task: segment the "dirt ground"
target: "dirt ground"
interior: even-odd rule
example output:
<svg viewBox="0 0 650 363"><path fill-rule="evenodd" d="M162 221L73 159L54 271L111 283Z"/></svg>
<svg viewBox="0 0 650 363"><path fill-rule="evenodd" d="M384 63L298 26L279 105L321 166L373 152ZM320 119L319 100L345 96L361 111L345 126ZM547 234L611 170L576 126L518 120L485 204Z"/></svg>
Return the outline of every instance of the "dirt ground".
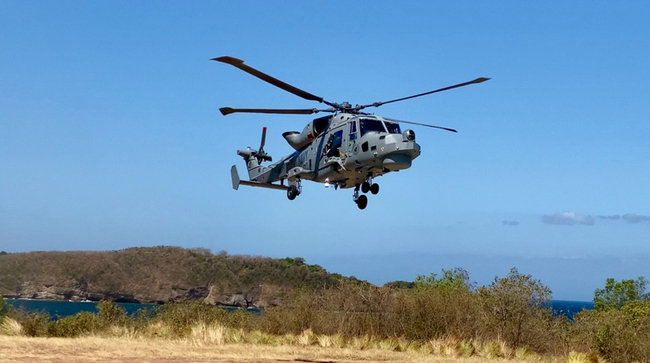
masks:
<svg viewBox="0 0 650 363"><path fill-rule="evenodd" d="M77 338L39 338L0 336L0 362L33 363L82 363L92 362L99 363L107 362L124 363L188 363L192 362L213 363L238 363L259 362L263 363L296 362L342 363L353 362L406 362L459 363L492 363L506 360L496 359L491 360L475 357L465 357L459 358L428 355L419 353L393 352L378 350L355 350L335 348L283 346L271 346L240 344L208 345L196 344L190 341L178 341L159 339L115 338L91 337Z"/></svg>

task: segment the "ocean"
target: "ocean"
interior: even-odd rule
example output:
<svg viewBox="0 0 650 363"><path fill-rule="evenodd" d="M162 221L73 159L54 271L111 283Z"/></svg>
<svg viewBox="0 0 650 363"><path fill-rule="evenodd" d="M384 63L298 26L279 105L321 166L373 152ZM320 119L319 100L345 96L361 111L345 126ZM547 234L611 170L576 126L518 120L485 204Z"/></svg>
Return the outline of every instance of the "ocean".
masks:
<svg viewBox="0 0 650 363"><path fill-rule="evenodd" d="M6 299L8 306L12 306L17 309L22 309L29 313L34 312L45 313L49 314L52 318L70 316L82 311L97 313L96 302L82 302L60 301L10 299ZM567 316L567 318L572 319L573 315L585 309L589 310L594 308L594 302L556 300L552 300L551 305L554 312L559 315L561 314ZM126 310L128 314L132 315L141 309L153 309L160 305L148 304L122 303L117 304Z"/></svg>
<svg viewBox="0 0 650 363"><path fill-rule="evenodd" d="M28 313L36 312L49 314L53 318L70 316L80 312L85 311L93 313L97 313L97 302L85 301L78 302L68 301L31 300L27 299L5 299L8 306L12 306L17 309L20 309ZM117 303L120 307L124 308L129 315L134 315L139 309L149 309L154 308L159 305L151 304L123 303Z"/></svg>

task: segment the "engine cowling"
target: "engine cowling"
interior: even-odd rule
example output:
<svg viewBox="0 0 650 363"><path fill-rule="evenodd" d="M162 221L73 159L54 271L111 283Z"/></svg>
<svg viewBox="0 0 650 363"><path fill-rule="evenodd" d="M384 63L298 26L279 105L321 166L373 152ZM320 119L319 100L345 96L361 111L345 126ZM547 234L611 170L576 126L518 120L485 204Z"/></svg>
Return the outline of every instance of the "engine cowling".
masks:
<svg viewBox="0 0 650 363"><path fill-rule="evenodd" d="M307 124L301 133L294 131L289 131L282 134L286 141L296 150L302 150L308 146L321 134L328 129L330 120L332 116L326 116L324 117L318 118Z"/></svg>

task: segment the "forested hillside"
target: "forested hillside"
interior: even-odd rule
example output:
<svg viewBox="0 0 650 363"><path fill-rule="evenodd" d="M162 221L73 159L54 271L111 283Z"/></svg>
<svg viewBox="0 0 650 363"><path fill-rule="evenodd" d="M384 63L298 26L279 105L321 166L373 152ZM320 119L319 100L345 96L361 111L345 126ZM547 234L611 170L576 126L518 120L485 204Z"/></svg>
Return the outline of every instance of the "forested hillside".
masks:
<svg viewBox="0 0 650 363"><path fill-rule="evenodd" d="M217 305L264 307L277 304L283 295L297 287L324 287L335 286L344 278L338 274L330 274L318 265L309 265L301 258L276 259L259 257L229 255L224 252L215 255L206 249L188 249L161 246L150 248L131 248L119 251L91 252L84 251L56 252L0 253L0 294L6 297L65 300L100 300L109 298L125 302L159 303L171 301L202 300Z"/></svg>

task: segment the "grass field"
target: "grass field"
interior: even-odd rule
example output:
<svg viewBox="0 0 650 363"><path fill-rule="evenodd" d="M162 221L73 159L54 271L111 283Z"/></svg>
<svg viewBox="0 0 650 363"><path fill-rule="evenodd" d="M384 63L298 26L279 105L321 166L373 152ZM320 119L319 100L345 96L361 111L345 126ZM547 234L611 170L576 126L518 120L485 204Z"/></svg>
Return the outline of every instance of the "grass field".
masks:
<svg viewBox="0 0 650 363"><path fill-rule="evenodd" d="M76 338L44 338L0 336L0 361L5 362L71 362L236 362L285 362L289 361L304 362L435 362L474 363L496 361L477 357L447 357L405 352L393 352L379 349L359 350L329 347L270 346L247 344L198 345L186 340L176 340L90 337Z"/></svg>
<svg viewBox="0 0 650 363"><path fill-rule="evenodd" d="M598 359L585 354L572 352L567 356L541 356L525 348L511 349L503 341L462 340L447 338L418 342L394 338L378 339L367 336L346 338L340 335L329 336L314 334L309 329L298 335L271 335L259 331L245 332L240 329L227 328L217 324L208 325L201 323L194 325L188 335L181 337L169 336L170 327L162 323L155 323L140 331L115 325L96 333L89 333L73 338L40 337L26 336L22 325L10 318L4 318L0 328L0 362L38 363L43 362L61 363L92 362L243 362L404 362L467 363L519 362L568 363L599 363Z"/></svg>
<svg viewBox="0 0 650 363"><path fill-rule="evenodd" d="M214 362L224 363L255 362L333 362L407 362L458 363L534 362L547 362L552 363L567 362L574 363L591 362L587 357L574 356L551 358L520 359L516 357L506 358L488 358L476 356L464 357L454 353L450 356L428 353L415 350L399 352L378 348L360 350L347 348L312 346L278 345L276 346L244 343L226 344L207 344L190 340L172 340L156 338L107 337L94 336L75 338L39 338L19 336L0 336L0 362L36 363L117 362L131 363L140 362L183 362Z"/></svg>

